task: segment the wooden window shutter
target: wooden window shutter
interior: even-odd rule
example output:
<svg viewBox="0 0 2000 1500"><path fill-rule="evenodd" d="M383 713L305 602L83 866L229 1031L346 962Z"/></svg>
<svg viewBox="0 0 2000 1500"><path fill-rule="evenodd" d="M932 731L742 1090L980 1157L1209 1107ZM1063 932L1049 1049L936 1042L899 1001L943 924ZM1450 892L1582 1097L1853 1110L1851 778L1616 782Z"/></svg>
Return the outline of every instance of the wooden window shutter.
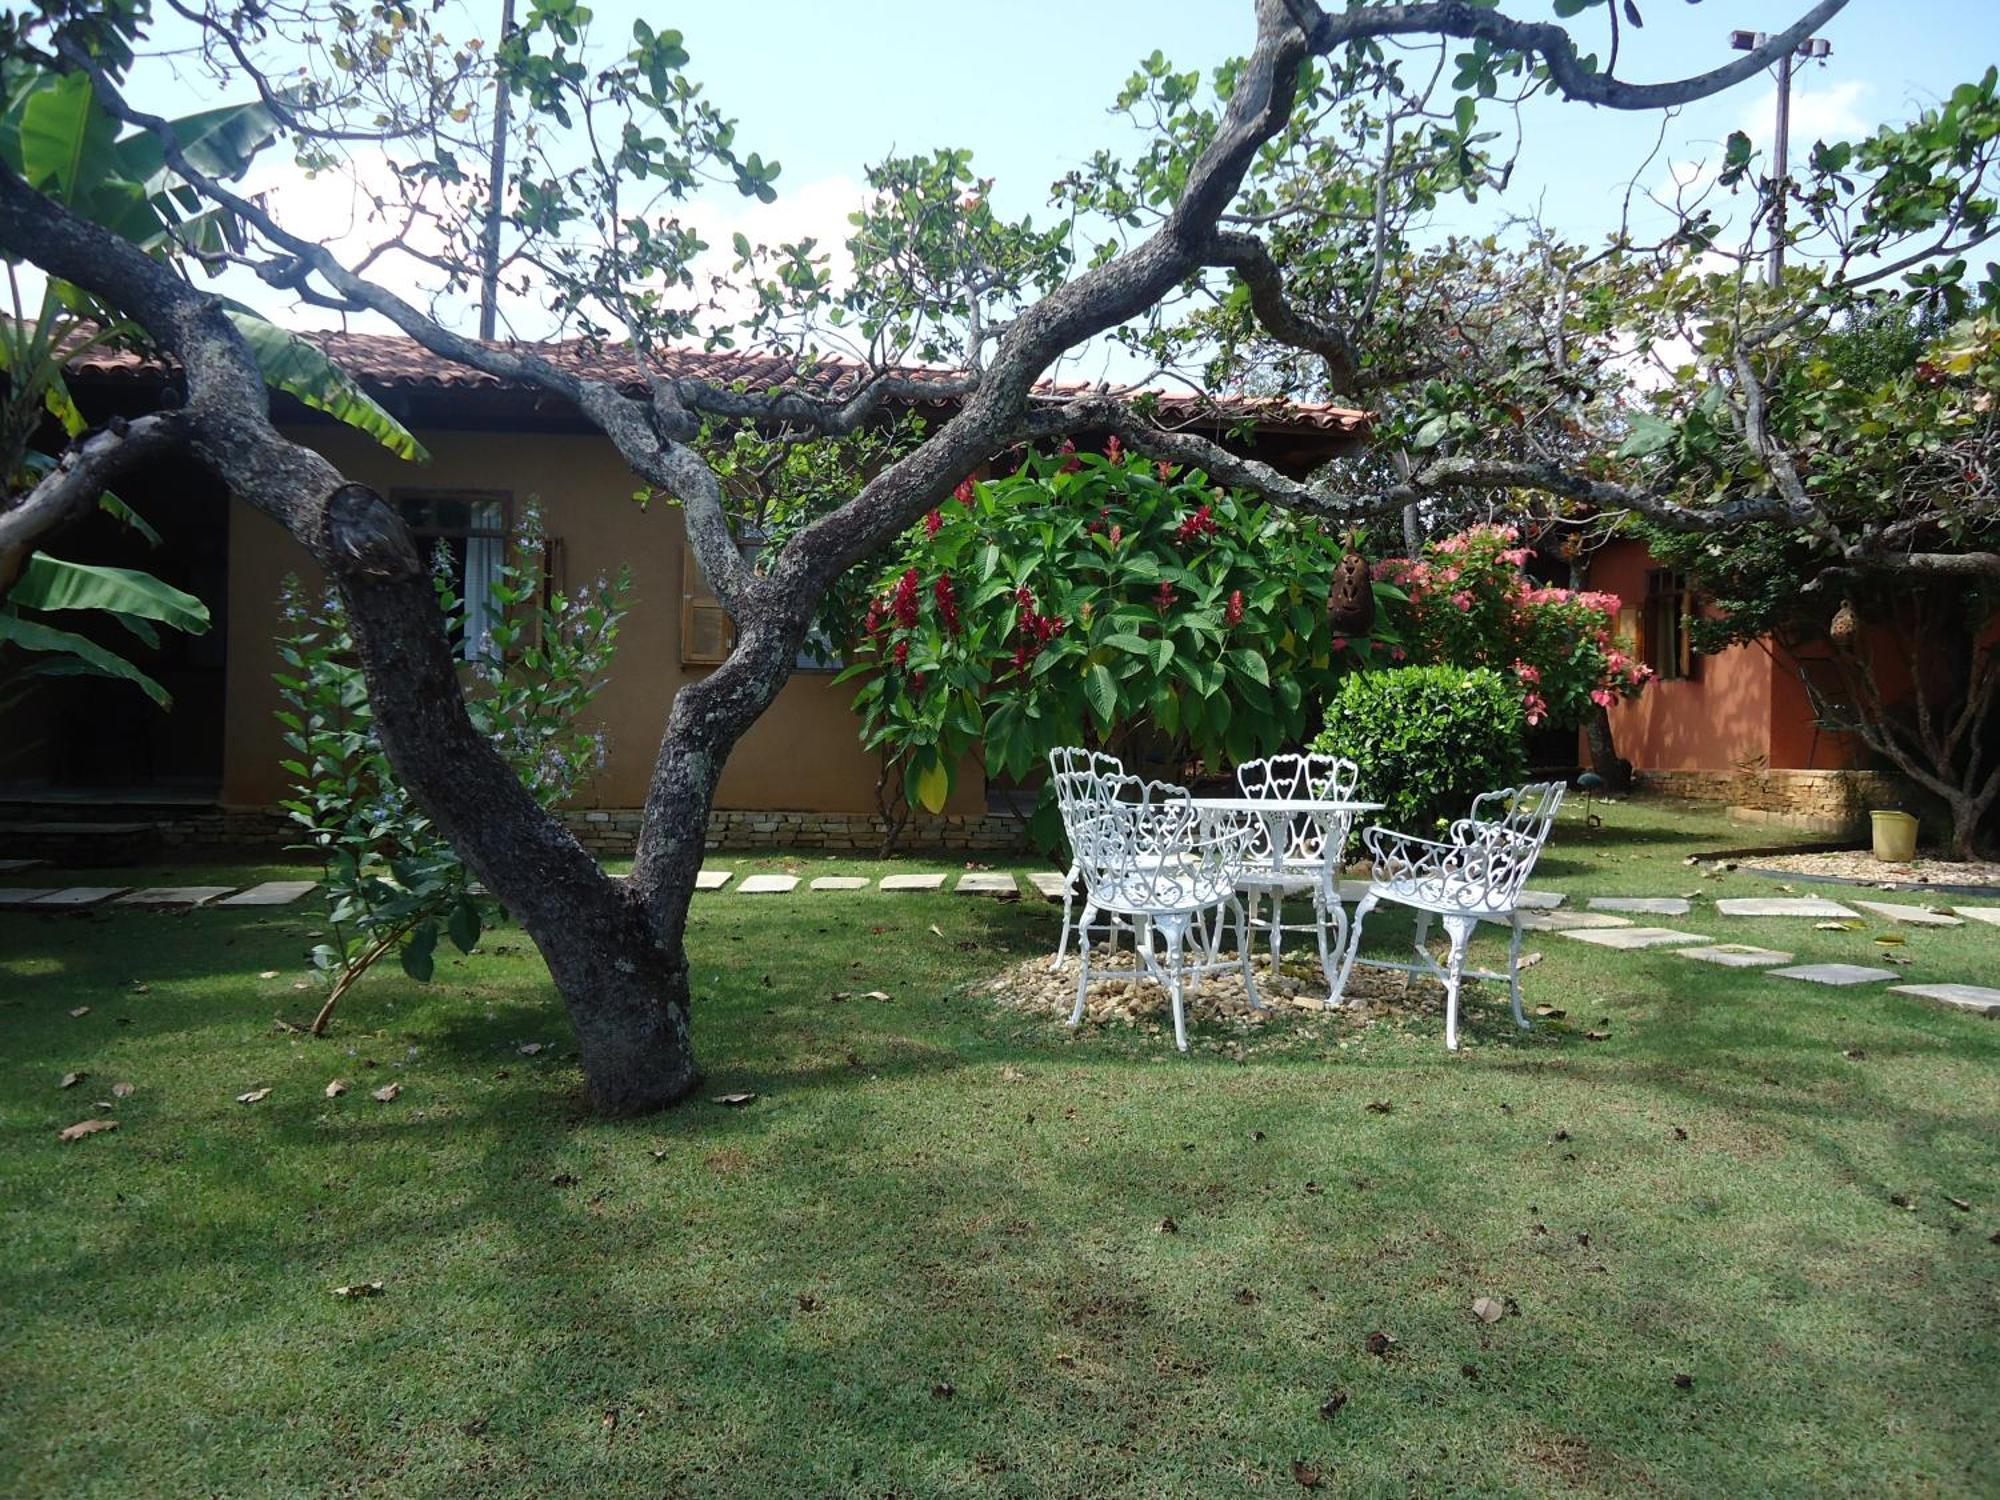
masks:
<svg viewBox="0 0 2000 1500"><path fill-rule="evenodd" d="M703 575L693 547L683 540L683 584L681 606L681 662L686 665L717 665L726 660L734 644L733 623Z"/></svg>

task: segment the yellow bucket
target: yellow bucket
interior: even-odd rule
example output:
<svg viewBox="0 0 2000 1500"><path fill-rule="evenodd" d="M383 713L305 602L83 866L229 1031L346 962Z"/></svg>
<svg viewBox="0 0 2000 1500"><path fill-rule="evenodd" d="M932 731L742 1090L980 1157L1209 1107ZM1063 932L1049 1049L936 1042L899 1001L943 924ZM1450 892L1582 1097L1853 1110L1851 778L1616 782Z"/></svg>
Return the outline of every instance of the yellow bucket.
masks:
<svg viewBox="0 0 2000 1500"><path fill-rule="evenodd" d="M1873 852L1877 861L1902 863L1910 861L1915 855L1919 825L1916 817L1902 811L1876 810L1871 813Z"/></svg>

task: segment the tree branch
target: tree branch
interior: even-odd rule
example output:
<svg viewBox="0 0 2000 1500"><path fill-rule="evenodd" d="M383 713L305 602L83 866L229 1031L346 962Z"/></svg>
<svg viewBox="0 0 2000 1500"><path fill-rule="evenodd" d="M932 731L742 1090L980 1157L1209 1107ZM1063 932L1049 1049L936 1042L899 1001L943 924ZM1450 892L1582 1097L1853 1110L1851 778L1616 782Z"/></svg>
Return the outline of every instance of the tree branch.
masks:
<svg viewBox="0 0 2000 1500"><path fill-rule="evenodd" d="M120 419L73 444L50 472L10 506L0 512L0 598L4 598L25 565L27 557L46 537L94 512L102 493L120 473L173 450L185 439L179 415L169 412L145 415L129 423Z"/></svg>

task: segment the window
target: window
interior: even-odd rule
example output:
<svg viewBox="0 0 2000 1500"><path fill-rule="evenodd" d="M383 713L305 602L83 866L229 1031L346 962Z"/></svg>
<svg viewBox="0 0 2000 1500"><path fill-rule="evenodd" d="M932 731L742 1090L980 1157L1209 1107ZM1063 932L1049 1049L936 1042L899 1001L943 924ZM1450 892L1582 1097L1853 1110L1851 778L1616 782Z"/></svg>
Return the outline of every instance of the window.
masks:
<svg viewBox="0 0 2000 1500"><path fill-rule="evenodd" d="M1645 602L1641 620L1640 643L1642 660L1664 680L1689 679L1698 675L1698 659L1692 647L1690 627L1694 610L1692 589L1686 572L1654 569L1648 572Z"/></svg>
<svg viewBox="0 0 2000 1500"><path fill-rule="evenodd" d="M681 658L684 665L716 665L726 660L734 644L734 627L719 599L709 587L692 546L684 540L681 630ZM794 661L794 670L837 671L844 665L837 647L817 622L811 625ZM737 543L745 562L754 567L763 545L762 533L746 528Z"/></svg>
<svg viewBox="0 0 2000 1500"><path fill-rule="evenodd" d="M449 555L453 588L463 601L463 636L454 644L464 661L479 661L489 657L496 606L494 590L499 581L507 543L509 496L500 491L399 491L394 498L422 556L428 560L441 550Z"/></svg>

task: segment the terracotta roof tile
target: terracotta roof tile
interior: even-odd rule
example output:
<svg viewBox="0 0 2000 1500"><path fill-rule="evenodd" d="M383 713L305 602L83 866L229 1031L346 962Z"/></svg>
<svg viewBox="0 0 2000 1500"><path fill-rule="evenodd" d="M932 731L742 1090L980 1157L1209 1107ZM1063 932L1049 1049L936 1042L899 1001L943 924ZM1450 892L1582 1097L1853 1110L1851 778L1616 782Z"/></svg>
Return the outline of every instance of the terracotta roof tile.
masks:
<svg viewBox="0 0 2000 1500"><path fill-rule="evenodd" d="M363 385L378 393L398 391L501 391L526 387L436 356L406 337L345 332L316 332L307 335ZM806 369L787 356L758 352L714 352L674 348L659 361L672 376L757 386L790 383L832 396L852 388L863 376L862 366L846 361L826 359ZM1351 436L1367 431L1368 413L1329 404L1304 404L1246 396L1201 397L1162 392L1157 396L1159 413L1168 421L1189 421L1208 416L1230 422L1246 420L1267 428L1311 429ZM644 388L628 347L569 340L525 346L557 366L583 377L613 381L638 393ZM159 374L161 363L129 351L97 348L69 367L81 375L110 379L145 378ZM1042 381L1037 394L1053 397L1081 395L1095 388L1088 383ZM942 381L954 372L911 368L901 373L916 380L932 374ZM940 393L936 405L956 405L956 397Z"/></svg>

